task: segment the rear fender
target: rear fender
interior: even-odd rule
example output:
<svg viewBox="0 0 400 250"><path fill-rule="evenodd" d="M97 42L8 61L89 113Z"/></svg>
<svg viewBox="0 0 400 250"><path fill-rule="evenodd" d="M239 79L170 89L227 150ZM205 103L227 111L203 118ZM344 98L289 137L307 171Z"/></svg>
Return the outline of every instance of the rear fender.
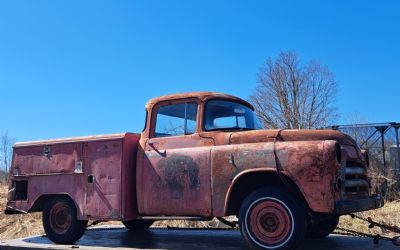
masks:
<svg viewBox="0 0 400 250"><path fill-rule="evenodd" d="M84 213L86 196L84 187L82 184L83 175L73 174L74 175L67 174L63 175L43 175L16 177L12 176L12 181L19 180L27 180L27 194L25 199L11 199L12 195L10 197L7 203L7 210L12 210L24 213L41 211L47 198L55 196L60 196L67 197L73 201L77 209L77 215L78 219L84 219Z"/></svg>
<svg viewBox="0 0 400 250"><path fill-rule="evenodd" d="M51 199L59 197L66 198L72 201L77 211L77 218L78 220L82 220L85 219L82 213L82 209L80 208L76 202L69 193L62 192L60 193L48 194L44 194L39 197L34 201L32 206L31 207L28 211L28 213L31 212L37 212L42 211L47 201L51 200Z"/></svg>

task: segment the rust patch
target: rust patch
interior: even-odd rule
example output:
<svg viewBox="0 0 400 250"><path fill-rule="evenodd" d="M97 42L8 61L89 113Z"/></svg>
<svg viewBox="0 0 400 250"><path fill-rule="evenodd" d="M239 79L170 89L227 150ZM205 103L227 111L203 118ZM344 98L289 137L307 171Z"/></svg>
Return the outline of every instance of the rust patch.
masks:
<svg viewBox="0 0 400 250"><path fill-rule="evenodd" d="M199 188L199 177L198 179L199 172L199 168L198 166L191 157L183 155L174 155L163 159L158 162L158 168L164 169L164 173L166 185L170 192L172 199L182 199L184 190L187 189L195 190Z"/></svg>

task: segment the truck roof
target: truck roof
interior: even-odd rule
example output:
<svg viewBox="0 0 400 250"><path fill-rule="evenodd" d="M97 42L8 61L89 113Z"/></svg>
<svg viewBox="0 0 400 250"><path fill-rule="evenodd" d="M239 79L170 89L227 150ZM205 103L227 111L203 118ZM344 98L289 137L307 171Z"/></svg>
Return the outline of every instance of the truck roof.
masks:
<svg viewBox="0 0 400 250"><path fill-rule="evenodd" d="M204 101L211 98L219 98L228 99L242 103L248 106L252 109L254 110L254 107L248 102L238 97L223 93L217 92L212 92L200 91L198 92L190 92L180 93L165 95L158 97L150 99L146 104L146 107L150 107L159 102L164 101L180 99L189 98L197 98L203 101Z"/></svg>

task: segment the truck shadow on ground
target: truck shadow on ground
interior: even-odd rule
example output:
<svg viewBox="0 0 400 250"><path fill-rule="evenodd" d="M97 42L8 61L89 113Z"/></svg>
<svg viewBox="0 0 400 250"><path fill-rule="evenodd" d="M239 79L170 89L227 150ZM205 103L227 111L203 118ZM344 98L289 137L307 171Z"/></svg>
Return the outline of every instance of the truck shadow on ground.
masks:
<svg viewBox="0 0 400 250"><path fill-rule="evenodd" d="M146 249L204 249L222 249L241 250L248 249L238 230L218 230L196 229L161 229L153 228L147 231L130 231L123 228L95 228L87 231L83 237L76 243L75 247L95 249L96 247L117 248ZM386 249L384 250L398 249L389 242L382 242L378 245L374 245L371 239L348 237L335 235L331 235L323 239L307 239L299 249L315 250L320 249L328 250L333 249L351 250ZM51 247L51 245L56 246L47 237L43 236L27 238L21 240L26 244L39 249L44 245L43 249ZM60 249L61 245L57 245L57 249ZM71 248L71 246L66 246L66 248Z"/></svg>

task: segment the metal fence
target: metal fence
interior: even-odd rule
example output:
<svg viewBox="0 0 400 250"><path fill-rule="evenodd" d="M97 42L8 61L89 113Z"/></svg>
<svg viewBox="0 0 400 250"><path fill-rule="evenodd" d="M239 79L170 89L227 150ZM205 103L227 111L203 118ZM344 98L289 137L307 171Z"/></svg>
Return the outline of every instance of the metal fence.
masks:
<svg viewBox="0 0 400 250"><path fill-rule="evenodd" d="M364 124L342 125L337 125L329 127L332 129L341 131L349 135L355 139L360 147L360 148L368 150L370 159L370 173L374 188L388 199L396 199L400 198L400 182L400 153L399 146L400 142L399 137L399 133L400 123L394 122L390 122L388 123L376 123Z"/></svg>

